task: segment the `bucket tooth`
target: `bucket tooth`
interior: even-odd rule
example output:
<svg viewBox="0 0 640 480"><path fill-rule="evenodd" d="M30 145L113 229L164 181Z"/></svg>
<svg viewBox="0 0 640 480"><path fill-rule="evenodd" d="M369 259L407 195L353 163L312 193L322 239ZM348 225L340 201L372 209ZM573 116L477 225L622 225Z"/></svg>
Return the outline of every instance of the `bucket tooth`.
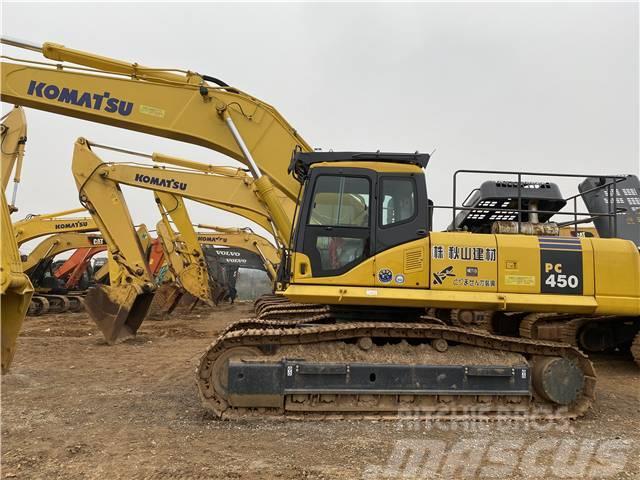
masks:
<svg viewBox="0 0 640 480"><path fill-rule="evenodd" d="M100 330L108 344L112 345L136 336L137 331L146 316L154 296L153 292L147 294L132 286L123 286L113 287L101 285L97 287L90 289L85 298L85 308Z"/></svg>

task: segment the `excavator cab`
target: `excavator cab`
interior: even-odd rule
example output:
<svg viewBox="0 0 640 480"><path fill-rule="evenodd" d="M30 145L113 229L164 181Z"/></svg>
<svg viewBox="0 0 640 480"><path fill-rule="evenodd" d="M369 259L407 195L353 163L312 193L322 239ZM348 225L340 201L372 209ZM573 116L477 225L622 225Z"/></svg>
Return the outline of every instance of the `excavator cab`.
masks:
<svg viewBox="0 0 640 480"><path fill-rule="evenodd" d="M296 152L289 169L305 187L294 242L294 277L301 280L312 275L315 280L343 275L357 267L362 282L373 284L373 266L367 259L395 246L423 238L429 233L429 209L422 206L428 205L426 186L423 170L429 161L429 154L414 154L350 152Z"/></svg>

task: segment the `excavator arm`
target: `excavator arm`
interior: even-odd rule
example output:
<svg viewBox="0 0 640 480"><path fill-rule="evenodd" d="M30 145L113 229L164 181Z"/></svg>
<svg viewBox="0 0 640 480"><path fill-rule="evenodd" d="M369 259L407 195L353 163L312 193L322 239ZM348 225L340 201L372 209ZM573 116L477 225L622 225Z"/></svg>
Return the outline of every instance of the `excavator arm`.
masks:
<svg viewBox="0 0 640 480"><path fill-rule="evenodd" d="M119 271L116 275L111 268L110 285L99 285L89 291L85 300L86 309L100 329L108 343L112 344L134 335L148 311L156 287L146 259L146 252L133 226L133 222L121 190L117 184L109 180L106 175L98 175L78 174L74 168L74 174L81 202L90 213L105 239L109 252Z"/></svg>
<svg viewBox="0 0 640 480"><path fill-rule="evenodd" d="M212 305L207 267L203 253L182 198L178 196L161 192L154 192L156 201L161 213L161 219L156 228L159 238L165 253L165 257L178 286L181 290L177 295L170 295L174 300L169 307L169 311L173 309L182 295L182 290L186 292L209 305ZM170 220L176 225L179 233L174 232Z"/></svg>
<svg viewBox="0 0 640 480"><path fill-rule="evenodd" d="M2 243L0 263L1 332L1 357L2 373L8 371L15 353L15 344L30 303L33 292L33 287L27 275L23 273L18 249L12 227L8 205L4 193L1 197L0 213L1 217L0 233Z"/></svg>

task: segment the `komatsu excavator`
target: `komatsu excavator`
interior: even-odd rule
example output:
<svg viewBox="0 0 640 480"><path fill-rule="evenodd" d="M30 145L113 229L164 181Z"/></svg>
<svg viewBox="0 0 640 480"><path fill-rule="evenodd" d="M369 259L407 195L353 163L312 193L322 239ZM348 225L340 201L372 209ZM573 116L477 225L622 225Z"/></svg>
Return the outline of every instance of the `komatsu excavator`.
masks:
<svg viewBox="0 0 640 480"><path fill-rule="evenodd" d="M299 207L292 241L280 264L278 291L294 301L330 304L330 311L314 317L271 321L253 319L234 323L203 354L196 376L203 405L219 417L250 414L319 417L395 417L401 411L450 418L482 417L555 419L580 417L593 403L596 380L592 363L574 346L541 340L505 337L444 324L440 319L424 316L425 308L438 308L640 316L640 256L633 242L608 238L581 238L569 246L556 238L530 235L431 231L425 176L429 155L356 152L314 152L273 108L214 78L184 71L152 69L69 49L55 44L33 45L5 39L4 43L42 52L49 59L75 63L50 65L2 62L2 99L31 107L202 145L241 161L249 167L259 193L280 231L291 231L291 224L275 194L274 185ZM580 252L581 275L573 273L574 262L567 257L566 252ZM571 288L545 289L548 279ZM131 274L144 278L143 267ZM156 173L156 182L170 180ZM78 66L91 67L80 74Z"/></svg>
<svg viewBox="0 0 640 480"><path fill-rule="evenodd" d="M110 245L120 252L114 258L121 268L133 273L123 283L100 286L89 293L85 300L87 310L98 325L109 343L114 343L135 334L150 308L156 289L145 269L142 251L137 239L131 232L130 214L119 186L123 185L152 190L163 218L157 226L173 276L184 291L206 302L210 301L207 268L202 250L183 202L184 198L240 215L274 232L274 237L283 240L290 236L290 224L296 204L271 188L281 221L275 222L270 208L263 200L252 177L242 170L229 167L217 167L156 153L148 155L91 143L82 137L75 142L72 164L72 171L80 193L80 200L91 213ZM138 163L103 162L94 151L100 148L151 158L157 163L181 167L145 166ZM161 309L169 313L181 296L181 289L166 288L160 299ZM175 237L168 218L177 226L180 238Z"/></svg>
<svg viewBox="0 0 640 480"><path fill-rule="evenodd" d="M15 108L2 118L0 148L2 157L1 170L2 193L1 197L0 214L1 219L0 230L1 241L0 256L0 293L1 329L0 333L1 341L1 369L3 373L7 372L11 365L15 352L16 341L23 322L28 310L33 292L33 287L27 275L23 273L21 260L12 225L10 214L16 210L15 205L17 190L19 182L25 143L27 139L27 128L26 119L22 108ZM5 192L12 172L14 172L14 188L11 204L7 202Z"/></svg>

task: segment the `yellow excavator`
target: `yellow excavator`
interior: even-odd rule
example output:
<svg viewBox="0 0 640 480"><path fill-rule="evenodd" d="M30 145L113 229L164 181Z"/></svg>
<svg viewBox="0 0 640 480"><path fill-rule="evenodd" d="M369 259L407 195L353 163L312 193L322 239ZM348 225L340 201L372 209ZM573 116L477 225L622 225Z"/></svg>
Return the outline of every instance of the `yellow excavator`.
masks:
<svg viewBox="0 0 640 480"><path fill-rule="evenodd" d="M134 335L149 311L156 289L152 281L136 236L131 233L132 221L120 185L153 190L162 215L158 228L159 237L163 240L173 275L185 291L205 302L210 302L207 268L202 250L183 202L184 198L240 215L274 232L274 237L282 240L288 238L295 203L271 189L280 219L277 223L270 209L257 190L256 183L245 171L235 168L213 166L156 153L148 155L91 143L82 137L75 142L72 164L72 171L78 187L81 202L92 215L111 248L117 249L119 253L112 252L114 261L131 274L122 277L122 282L99 287L89 292L85 300L85 307L111 344ZM169 164L175 167L157 166L145 166L138 163L103 162L94 149L109 149L150 158L159 164ZM161 296L161 305L176 305L181 295L180 290L169 288ZM180 234L179 240L173 233L169 217L176 226Z"/></svg>
<svg viewBox="0 0 640 480"><path fill-rule="evenodd" d="M314 152L272 107L214 78L187 71L152 69L46 43L41 46L3 39L4 43L42 52L49 59L75 63L50 65L9 62L2 63L2 99L31 107L202 145L223 153L246 164L279 232L291 231L291 223L274 194L274 185L299 207L292 238L281 262L277 286L280 293L295 301L330 304L331 310L315 317L269 321L253 319L232 324L204 353L196 375L203 406L222 418L249 414L318 417L395 417L401 411L448 418L480 417L553 419L579 417L593 404L596 374L588 358L572 345L533 339L508 337L446 324L439 318L423 314L427 308L607 316L638 318L640 314L640 256L633 242L614 238L561 239L557 236L525 235L520 217L515 233L432 232L424 171L430 156L423 154L396 154L377 152ZM164 182L169 188L184 189L159 172L139 182ZM90 67L93 71L79 73L76 66Z"/></svg>
<svg viewBox="0 0 640 480"><path fill-rule="evenodd" d="M156 202L161 212L161 219L156 226L156 232L163 248L166 261L173 279L171 283L163 283L155 293L154 303L163 305L160 314L172 313L186 293L191 298L211 306L210 288L207 267L202 249L196 239L189 215L181 198L177 196L160 192L154 192ZM178 227L178 232L174 231L171 225L171 220Z"/></svg>
<svg viewBox="0 0 640 480"><path fill-rule="evenodd" d="M25 115L21 108L15 108L2 118L1 135L0 143L2 156L1 170L2 174L1 180L3 189L0 210L1 221L0 228L1 241L0 256L1 344L1 368L3 374L9 370L15 353L15 344L24 319L28 310L33 292L33 287L27 275L23 273L21 260L12 225L10 215L15 209L15 199L19 182L22 162L27 135L27 127ZM5 191L13 171L15 185L11 205L6 201Z"/></svg>

